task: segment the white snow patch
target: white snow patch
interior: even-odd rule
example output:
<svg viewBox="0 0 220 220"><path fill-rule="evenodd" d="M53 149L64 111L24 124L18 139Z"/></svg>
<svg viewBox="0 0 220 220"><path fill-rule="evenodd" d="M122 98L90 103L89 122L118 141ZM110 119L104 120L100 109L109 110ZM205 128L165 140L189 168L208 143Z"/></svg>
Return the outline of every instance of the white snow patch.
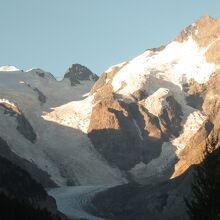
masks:
<svg viewBox="0 0 220 220"><path fill-rule="evenodd" d="M106 85L110 80L111 79L106 79L105 81Z"/></svg>
<svg viewBox="0 0 220 220"><path fill-rule="evenodd" d="M81 97L88 97L90 93L89 92L85 94Z"/></svg>
<svg viewBox="0 0 220 220"><path fill-rule="evenodd" d="M185 146L185 145L196 132L200 129L207 118L208 117L201 112L199 111L195 111L191 113L190 113L187 118L184 124L182 135L181 133L179 137L178 137L173 140L172 139L172 143L177 149L177 154L186 147Z"/></svg>
<svg viewBox="0 0 220 220"><path fill-rule="evenodd" d="M195 35L198 35L199 30L197 28L195 31Z"/></svg>
<svg viewBox="0 0 220 220"><path fill-rule="evenodd" d="M139 103L141 104L152 114L158 117L162 112L162 110L169 104L166 101L166 96L167 98L170 94L169 89L164 88L160 88L154 93L148 97L144 100L143 100Z"/></svg>
<svg viewBox="0 0 220 220"><path fill-rule="evenodd" d="M21 71L19 69L14 66L6 65L8 66L2 66L0 67L0 71L6 72L17 71Z"/></svg>
<svg viewBox="0 0 220 220"><path fill-rule="evenodd" d="M65 126L82 130L85 134L87 132L89 124L93 106L92 102L94 97L94 95L93 95L81 101L74 101L59 107L54 108L52 112L50 113L45 113L45 114L41 116L46 120L56 122L60 124Z"/></svg>
<svg viewBox="0 0 220 220"><path fill-rule="evenodd" d="M143 140L143 136L140 128L138 125L137 121L133 118L132 119L132 120L136 128L140 139Z"/></svg>

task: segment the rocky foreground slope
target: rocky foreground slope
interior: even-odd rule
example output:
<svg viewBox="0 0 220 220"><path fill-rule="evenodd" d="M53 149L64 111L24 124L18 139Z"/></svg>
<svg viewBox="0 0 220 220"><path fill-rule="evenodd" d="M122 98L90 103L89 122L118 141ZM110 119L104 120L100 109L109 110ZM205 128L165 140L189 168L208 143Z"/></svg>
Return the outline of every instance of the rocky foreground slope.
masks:
<svg viewBox="0 0 220 220"><path fill-rule="evenodd" d="M220 20L204 16L181 32L176 39L165 46L147 50L137 57L133 59L109 68L99 78L85 67L78 64L72 66L66 71L63 81L56 81L51 74L39 69L35 69L25 72L12 67L0 67L0 136L9 146L12 161L25 168L30 163L33 177L37 178L36 172L41 174L39 180L44 186L87 185L114 185L132 182L146 185L151 184L159 184L155 186L155 190L160 191L160 184L171 184L173 193L168 186L166 197L166 207L163 202L155 205L152 209L157 210L151 217L160 218L162 212L169 213L172 201L177 204L174 208L183 204L182 194L177 191L174 186L182 178L186 179L186 186L191 176L185 173L190 166L201 161L206 139L212 134L219 130L220 80L220 56L219 52L220 44ZM150 188L140 192L154 191ZM151 198L156 201L156 197L152 194ZM31 168L26 168L29 173Z"/></svg>

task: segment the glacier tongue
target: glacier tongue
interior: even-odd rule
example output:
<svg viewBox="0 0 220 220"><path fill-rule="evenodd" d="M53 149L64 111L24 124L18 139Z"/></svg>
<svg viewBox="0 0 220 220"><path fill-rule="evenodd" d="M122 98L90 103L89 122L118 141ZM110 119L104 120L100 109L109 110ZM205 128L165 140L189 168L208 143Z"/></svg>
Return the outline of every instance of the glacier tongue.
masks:
<svg viewBox="0 0 220 220"><path fill-rule="evenodd" d="M70 218L71 220L71 218L95 220L106 220L103 218L94 216L86 211L87 207L92 205L91 202L92 198L98 193L102 191L106 190L109 188L106 186L79 186L75 187L62 187L51 189L47 192L55 198L57 203L58 209L60 211Z"/></svg>

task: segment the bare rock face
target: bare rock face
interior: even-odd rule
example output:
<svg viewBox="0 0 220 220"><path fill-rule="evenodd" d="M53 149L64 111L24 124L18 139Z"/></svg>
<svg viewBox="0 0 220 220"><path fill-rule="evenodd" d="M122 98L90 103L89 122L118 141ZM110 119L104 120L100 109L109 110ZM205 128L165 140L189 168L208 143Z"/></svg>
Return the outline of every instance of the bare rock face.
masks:
<svg viewBox="0 0 220 220"><path fill-rule="evenodd" d="M217 115L219 111L220 103L220 86L219 88L220 82L220 71L218 70L210 79L204 86L206 88L204 92L202 93L204 97L204 100L202 108L203 108L203 111L210 114L211 118L215 117L215 115Z"/></svg>
<svg viewBox="0 0 220 220"><path fill-rule="evenodd" d="M118 102L113 99L109 99L101 102L97 104L94 108L92 113L91 120L89 128L89 136L96 149L113 165L116 165L120 168L126 170L132 167L136 163L140 160L141 153L140 142L141 142L136 130L132 125L132 121L125 120L128 116L128 112Z"/></svg>
<svg viewBox="0 0 220 220"><path fill-rule="evenodd" d="M79 64L73 64L65 73L64 78L68 78L70 81L72 86L79 84L80 84L80 81L84 81L88 80L90 81L94 81L94 82L98 80L98 76L90 71L88 68Z"/></svg>
<svg viewBox="0 0 220 220"><path fill-rule="evenodd" d="M133 100L132 102L121 97L113 92L112 87L110 73L104 73L96 83L93 88L93 93L95 93L94 102L94 106L92 110L88 132L88 134L94 146L112 166L116 166L123 170L129 170L140 162L147 163L160 155L162 143L169 140L169 137L178 135L178 134L181 129L181 117L182 113L180 105L176 101L172 94L167 95L163 100L167 104L162 107L160 114L156 115L152 114L145 105L145 101L148 97L145 91L136 91L133 95Z"/></svg>
<svg viewBox="0 0 220 220"><path fill-rule="evenodd" d="M100 77L96 82L92 88L90 92L91 95L98 91L99 90L103 88L101 87L106 87L107 84L110 89L111 87L111 93L112 91L112 87L111 85L113 77L119 72L121 68L122 68L128 64L128 62L126 62L122 64L118 66L118 65L111 67L110 70L105 71L107 72L102 73Z"/></svg>
<svg viewBox="0 0 220 220"><path fill-rule="evenodd" d="M186 99L187 105L188 105L196 109L201 110L202 110L203 100L204 102L203 96L204 95L202 95L205 90L205 87L201 84L200 84L193 80L192 79L189 83L184 85L184 90L187 94Z"/></svg>
<svg viewBox="0 0 220 220"><path fill-rule="evenodd" d="M187 27L177 36L176 40L180 42L182 42L188 38L190 36L192 36L194 40L198 43L200 47L204 47L208 45L215 40L215 39L219 34L218 29L218 25L219 27L220 23L219 19L215 19L207 15L200 17L196 22L195 22Z"/></svg>
<svg viewBox="0 0 220 220"><path fill-rule="evenodd" d="M151 121L151 117L147 115L144 111L140 112L138 105L135 103L131 104L127 104L118 100L114 95L112 91L112 87L110 83L107 83L107 85L102 87L101 86L97 89L94 101L96 104L93 108L89 125L88 134L94 146L107 160L112 166L117 166L121 169L128 170L134 166L137 163L143 160L149 161L151 157L155 157L160 151L160 141L150 140L145 129L144 120L148 120L149 125ZM148 151L148 147L150 143L154 145L154 152L149 157ZM159 128L155 127L156 133L160 133ZM103 80L102 76L99 80ZM98 81L98 85L102 84Z"/></svg>
<svg viewBox="0 0 220 220"><path fill-rule="evenodd" d="M203 124L201 128L196 133L188 142L184 150L180 153L179 158L179 162L175 166L175 171L173 177L177 176L184 172L187 168L193 164L197 164L200 163L203 157L203 153L205 146L207 142L213 135L215 136L219 134L220 128L220 121L219 123L220 115L220 91L219 87L220 79L220 72L218 71L212 76L208 82L203 84L199 84L194 82L190 82L189 86L187 91L189 95L188 97L193 97L193 103L199 103L199 107L205 114L209 116L207 120Z"/></svg>
<svg viewBox="0 0 220 220"><path fill-rule="evenodd" d="M45 79L56 80L56 79L50 72L46 72L43 70L39 68L36 68L29 71L35 72L33 73L37 75L40 77Z"/></svg>
<svg viewBox="0 0 220 220"><path fill-rule="evenodd" d="M178 136L181 130L181 116L183 115L182 110L180 105L175 99L173 96L170 96L166 97L167 106L163 109L162 113L159 117L161 128L164 134L166 134L169 138L171 135Z"/></svg>
<svg viewBox="0 0 220 220"><path fill-rule="evenodd" d="M147 92L144 90L139 90L135 91L132 95L132 96L136 101L140 101L144 99L148 96Z"/></svg>

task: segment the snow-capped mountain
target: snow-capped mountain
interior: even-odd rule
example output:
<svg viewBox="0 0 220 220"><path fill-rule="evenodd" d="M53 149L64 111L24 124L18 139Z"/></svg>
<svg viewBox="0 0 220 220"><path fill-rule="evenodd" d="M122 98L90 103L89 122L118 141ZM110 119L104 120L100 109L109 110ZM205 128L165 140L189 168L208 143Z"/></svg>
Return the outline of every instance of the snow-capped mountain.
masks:
<svg viewBox="0 0 220 220"><path fill-rule="evenodd" d="M189 148L193 148L192 143L196 136L200 136L201 143L207 135L211 132L213 126L213 122L209 115L213 113L211 106L207 106L207 102L219 102L219 93L215 93L215 97L210 97L209 85L215 83L214 90L218 89L217 88L216 80L219 76L219 54L216 50L220 44L220 20L216 20L207 16L205 16L188 27L173 41L167 45L156 49L147 50L136 58L110 68L102 75L91 90L90 95L94 95L94 101L95 105L92 111L89 128L89 135L96 149L112 164L116 165L122 169L128 171L132 178L138 181L144 182L151 178L175 176L185 170L192 162L187 162L180 170L176 169L173 175L173 167L179 159L176 167L183 163L181 155ZM203 138L199 135L203 128Z"/></svg>
<svg viewBox="0 0 220 220"><path fill-rule="evenodd" d="M204 16L181 32L178 37L167 45L156 49L148 50L130 61L112 67L103 74L93 88L90 94L96 94L94 99L97 104L93 108L89 129L89 135L95 147L110 163L115 164L130 174L129 178L143 184L142 186L131 183L123 186L118 186L98 194L93 201L93 205L97 208L93 212L103 218L119 220L148 219L156 220L167 219L188 219L185 206L184 198L190 195L193 165L201 162L203 158L204 147L211 138L219 140L220 128L220 92L219 88L220 78L220 56L219 52L220 42L220 19L214 19L208 16ZM99 117L95 116L99 111ZM125 159L129 157L129 162Z"/></svg>
<svg viewBox="0 0 220 220"><path fill-rule="evenodd" d="M200 162L206 140L211 134L216 134L220 126L219 120L220 92L219 88L220 78L220 56L219 52L220 44L220 20L204 16L181 32L176 39L165 46L147 50L135 58L109 68L99 78L87 68L78 64L72 65L66 72L62 81L57 81L52 74L39 69L24 71L19 70L15 67L7 66L0 68L0 138L6 141L14 158L15 163L27 169L36 180L36 172L47 179L46 183L39 178L42 184L63 186L68 185L115 185L134 181L142 184L155 183L181 176L192 165ZM173 192L167 206L173 202L179 207L183 200ZM24 161L34 167L30 170L24 165ZM0 155L7 156L1 148Z"/></svg>

